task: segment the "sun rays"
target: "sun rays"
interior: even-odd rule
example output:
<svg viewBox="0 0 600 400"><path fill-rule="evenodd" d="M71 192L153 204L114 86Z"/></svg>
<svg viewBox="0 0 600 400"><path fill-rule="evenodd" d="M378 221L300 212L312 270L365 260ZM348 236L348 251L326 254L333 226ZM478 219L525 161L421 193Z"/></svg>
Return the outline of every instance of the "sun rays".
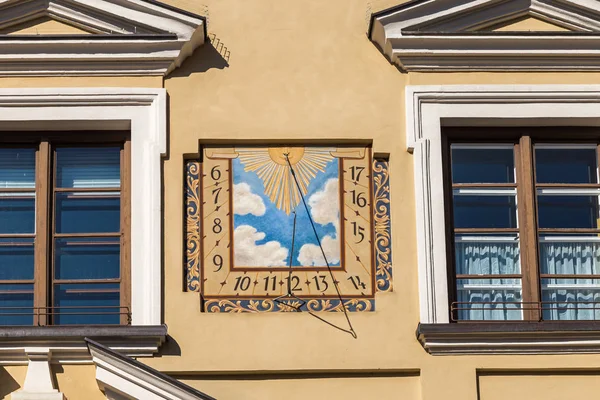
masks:
<svg viewBox="0 0 600 400"><path fill-rule="evenodd" d="M310 182L320 172L324 172L327 164L334 158L331 154L334 149L306 147L291 147L286 146L282 147L257 148L253 147L243 148L236 148L236 152L246 171L253 171L263 181L265 188L265 193L275 205L279 209L283 211L288 215L300 202L301 198L290 170L286 156L287 155L296 175L302 194L306 195Z"/></svg>

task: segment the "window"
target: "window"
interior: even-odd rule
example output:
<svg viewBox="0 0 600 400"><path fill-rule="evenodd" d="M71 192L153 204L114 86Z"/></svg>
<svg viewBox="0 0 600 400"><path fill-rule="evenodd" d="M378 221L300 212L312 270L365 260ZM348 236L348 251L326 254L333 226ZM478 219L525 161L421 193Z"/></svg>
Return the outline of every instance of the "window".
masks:
<svg viewBox="0 0 600 400"><path fill-rule="evenodd" d="M562 143L537 140L529 136L523 136L512 142L477 143L449 142L449 157L451 186L448 190L451 206L448 218L451 229L448 253L452 255L453 272L449 273L451 284L451 318L456 321L551 320L600 320L600 184L598 169L599 142Z"/></svg>
<svg viewBox="0 0 600 400"><path fill-rule="evenodd" d="M0 325L125 324L129 322L129 180L128 176L129 142L71 144L59 141L43 140L33 143L0 145Z"/></svg>

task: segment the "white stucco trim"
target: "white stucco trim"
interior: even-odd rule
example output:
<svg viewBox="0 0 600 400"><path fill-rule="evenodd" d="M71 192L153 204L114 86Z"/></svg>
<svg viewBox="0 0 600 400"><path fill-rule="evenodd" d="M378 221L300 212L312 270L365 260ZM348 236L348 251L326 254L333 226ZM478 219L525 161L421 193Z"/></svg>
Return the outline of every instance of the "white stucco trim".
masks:
<svg viewBox="0 0 600 400"><path fill-rule="evenodd" d="M600 126L600 85L509 85L449 86L407 86L406 91L406 138L408 151L414 153L414 163L417 229L418 269L421 323L448 323L449 319L443 185L442 166L442 145L441 136L442 126Z"/></svg>
<svg viewBox="0 0 600 400"><path fill-rule="evenodd" d="M90 35L54 35L22 36L0 35L0 76L12 76L115 75L166 75L179 66L198 47L206 41L206 18L154 1L138 0L0 0L0 30L43 17L61 21L91 33Z"/></svg>
<svg viewBox="0 0 600 400"><path fill-rule="evenodd" d="M539 0L517 0L507 1L485 0L451 0L445 1L422 0L405 3L373 15L369 36L392 62L405 71L460 71L464 70L477 71L519 70L524 71L563 71L600 70L600 54L597 50L600 42L600 3L596 1L570 0L557 0L550 2ZM494 32L495 27L525 17L534 17L572 32Z"/></svg>
<svg viewBox="0 0 600 400"><path fill-rule="evenodd" d="M134 400L138 399L151 400L214 400L214 398L141 363L95 342L87 340L87 344L94 363L96 367L96 379L100 388L109 400Z"/></svg>
<svg viewBox="0 0 600 400"><path fill-rule="evenodd" d="M161 158L166 152L167 107L165 89L116 88L41 88L37 89L0 89L0 130L36 129L63 130L83 129L98 130L131 129L131 283L131 301L132 325L160 325L161 318Z"/></svg>

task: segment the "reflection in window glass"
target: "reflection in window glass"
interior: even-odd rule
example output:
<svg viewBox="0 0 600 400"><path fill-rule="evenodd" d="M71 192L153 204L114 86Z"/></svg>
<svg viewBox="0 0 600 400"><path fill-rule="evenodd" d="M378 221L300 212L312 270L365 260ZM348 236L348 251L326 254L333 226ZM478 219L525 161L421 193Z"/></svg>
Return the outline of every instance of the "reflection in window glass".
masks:
<svg viewBox="0 0 600 400"><path fill-rule="evenodd" d="M0 193L0 234L33 234L35 231L35 193Z"/></svg>
<svg viewBox="0 0 600 400"><path fill-rule="evenodd" d="M535 151L535 159L536 179L537 183L569 183L574 184L593 183L597 183L597 151L595 146L588 148L549 148L541 146L536 146Z"/></svg>
<svg viewBox="0 0 600 400"><path fill-rule="evenodd" d="M521 300L522 302L521 279L459 279L457 282L457 296L458 319L463 320L489 321L510 320L518 320L522 319Z"/></svg>
<svg viewBox="0 0 600 400"><path fill-rule="evenodd" d="M452 177L453 183L510 183L515 182L514 175L514 157L512 147L505 148L475 147L468 147L453 145L451 153L452 171Z"/></svg>
<svg viewBox="0 0 600 400"><path fill-rule="evenodd" d="M0 189L6 188L17 189L21 189L25 188L30 189L35 188L35 149L31 148L0 148Z"/></svg>
<svg viewBox="0 0 600 400"><path fill-rule="evenodd" d="M116 238L78 238L60 239L56 240L55 257L55 279L118 279L120 276L120 240L117 236Z"/></svg>
<svg viewBox="0 0 600 400"><path fill-rule="evenodd" d="M514 195L471 195L455 194L453 199L454 213L454 224L455 228L517 228L516 209L516 204Z"/></svg>
<svg viewBox="0 0 600 400"><path fill-rule="evenodd" d="M32 325L34 320L33 295L33 284L0 284L0 325Z"/></svg>
<svg viewBox="0 0 600 400"><path fill-rule="evenodd" d="M520 259L519 242L517 236L506 236L456 235L455 242L456 273L460 275L495 275L520 274Z"/></svg>
<svg viewBox="0 0 600 400"><path fill-rule="evenodd" d="M60 147L56 149L57 167L57 187L64 188L92 188L97 187L116 188L120 187L120 148L116 147L105 147L91 148L87 147L69 148Z"/></svg>
<svg viewBox="0 0 600 400"><path fill-rule="evenodd" d="M83 192L77 192L71 193L64 192L56 194L56 233L94 233L119 232L120 228L120 199L118 195L111 194L107 194L103 192L93 193Z"/></svg>
<svg viewBox="0 0 600 400"><path fill-rule="evenodd" d="M572 279L566 278L564 279L542 279L541 285L542 289L543 313L544 320L600 320L600 280L594 279Z"/></svg>
<svg viewBox="0 0 600 400"><path fill-rule="evenodd" d="M537 196L538 202L538 222L540 228L597 228L599 215L598 204L598 196L562 195L546 195L540 194Z"/></svg>
<svg viewBox="0 0 600 400"><path fill-rule="evenodd" d="M583 236L581 234L577 235L541 235L539 244L540 252L540 268L542 274L579 275L600 275L600 237L591 235Z"/></svg>
<svg viewBox="0 0 600 400"><path fill-rule="evenodd" d="M0 238L0 280L23 280L34 279L34 238Z"/></svg>
<svg viewBox="0 0 600 400"><path fill-rule="evenodd" d="M97 283L91 283L89 284L55 284L54 293L54 323L59 325L86 324L119 324L120 318L120 304L119 283L109 283L105 284Z"/></svg>

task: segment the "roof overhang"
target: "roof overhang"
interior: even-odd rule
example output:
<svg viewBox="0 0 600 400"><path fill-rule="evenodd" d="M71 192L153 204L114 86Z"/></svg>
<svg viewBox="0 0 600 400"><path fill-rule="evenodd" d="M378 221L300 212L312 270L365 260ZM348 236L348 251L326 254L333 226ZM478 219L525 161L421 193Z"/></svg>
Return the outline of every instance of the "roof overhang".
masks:
<svg viewBox="0 0 600 400"><path fill-rule="evenodd" d="M151 400L215 400L214 398L199 391L185 384L142 363L113 350L92 340L86 340L93 361L96 366L96 378L101 389L106 393L108 398L138 399Z"/></svg>
<svg viewBox="0 0 600 400"><path fill-rule="evenodd" d="M206 41L206 18L151 0L0 0L0 30L43 17L48 17L87 31L90 35L0 35L0 76L109 75L145 75L164 76L179 66L198 47Z"/></svg>
<svg viewBox="0 0 600 400"><path fill-rule="evenodd" d="M600 70L600 2L585 0L516 0L508 1L486 0L416 0L372 15L369 36L392 62L404 71L496 71L500 70L541 71L563 71ZM528 16L533 17L568 30L564 32L496 32L494 27Z"/></svg>

